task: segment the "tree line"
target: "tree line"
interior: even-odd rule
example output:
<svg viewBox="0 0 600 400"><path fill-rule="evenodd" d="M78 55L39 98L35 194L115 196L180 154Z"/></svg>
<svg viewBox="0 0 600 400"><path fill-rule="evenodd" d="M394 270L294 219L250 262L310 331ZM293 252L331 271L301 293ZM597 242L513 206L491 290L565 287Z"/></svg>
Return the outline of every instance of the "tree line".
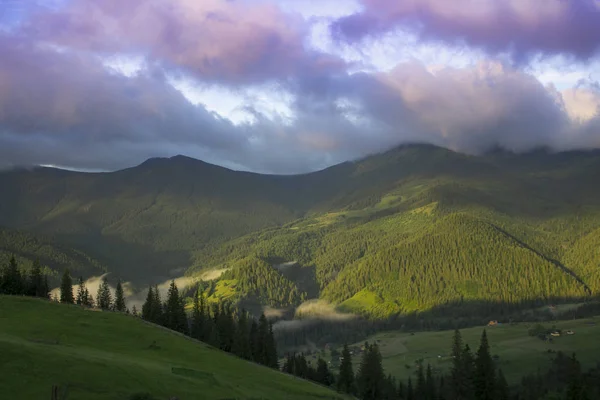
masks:
<svg viewBox="0 0 600 400"><path fill-rule="evenodd" d="M22 273L19 269L18 265L14 256L12 256L9 261L8 265L1 271L0 278L0 294L16 295L20 295L45 298L48 298L50 292L47 275L43 273L39 260L35 260L32 267L28 273Z"/></svg>
<svg viewBox="0 0 600 400"><path fill-rule="evenodd" d="M586 372L582 372L581 366L575 355L568 357L560 351L556 353L545 373L539 372L524 376L519 384L509 387L502 370L498 367L490 352L490 346L485 329L482 334L479 347L475 353L463 341L459 330L456 330L452 342L452 366L448 373L435 376L430 365L419 365L414 378L410 377L406 382L397 382L393 377L385 375L377 345L365 343L362 359L358 371L354 375L351 354L346 344L343 349L336 385L338 391L356 396L362 400L543 400L588 400L600 398L600 365Z"/></svg>
<svg viewBox="0 0 600 400"><path fill-rule="evenodd" d="M273 368L279 368L276 346L272 324L263 313L257 320L244 310L235 309L229 302L208 303L200 285L197 285L192 297L192 310L191 315L187 314L185 308L185 300L174 281L172 281L169 288L166 301L162 302L159 290L157 286L150 287L145 301L142 307L141 316L144 320L161 325L172 330L182 333L244 359Z"/></svg>

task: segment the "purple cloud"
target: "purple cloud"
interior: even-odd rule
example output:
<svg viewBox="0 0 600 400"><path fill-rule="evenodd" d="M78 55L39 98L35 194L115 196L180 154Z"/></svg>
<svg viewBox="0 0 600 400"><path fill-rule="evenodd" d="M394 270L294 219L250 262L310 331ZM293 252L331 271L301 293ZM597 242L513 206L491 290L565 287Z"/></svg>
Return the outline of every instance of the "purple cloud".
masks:
<svg viewBox="0 0 600 400"><path fill-rule="evenodd" d="M338 71L344 69L344 64L339 58L305 49L303 41L306 33L305 20L284 13L274 5L266 3L250 4L217 0L175 0L171 1L155 0L102 1L78 0L66 7L52 12L38 13L23 29L26 35L61 46L104 54L123 53L140 54L173 68L179 68L194 75L201 80L244 83L292 77L300 73L314 74Z"/></svg>
<svg viewBox="0 0 600 400"><path fill-rule="evenodd" d="M331 29L339 36L351 40L357 40L367 35L375 35L399 27L405 27L419 34L422 39L440 41L452 44L465 44L484 49L491 53L510 52L517 61L521 61L531 55L539 53L550 54L567 54L586 60L597 54L600 47L600 2L593 0L459 0L452 1L439 0L362 0L364 11L338 20Z"/></svg>

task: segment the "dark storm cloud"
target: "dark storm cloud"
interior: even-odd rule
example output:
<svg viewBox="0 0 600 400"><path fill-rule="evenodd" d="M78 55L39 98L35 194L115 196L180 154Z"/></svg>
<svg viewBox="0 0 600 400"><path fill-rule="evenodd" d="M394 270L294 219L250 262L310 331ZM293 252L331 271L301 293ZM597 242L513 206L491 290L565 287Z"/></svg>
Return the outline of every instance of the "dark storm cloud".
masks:
<svg viewBox="0 0 600 400"><path fill-rule="evenodd" d="M364 11L344 18L336 22L333 27L334 32L347 39L356 40L368 35L375 35L399 27L405 27L418 33L422 39L439 41L454 44L465 44L485 49L491 53L510 52L519 62L533 54L567 54L586 60L597 54L600 47L600 2L592 0L400 0L362 0Z"/></svg>

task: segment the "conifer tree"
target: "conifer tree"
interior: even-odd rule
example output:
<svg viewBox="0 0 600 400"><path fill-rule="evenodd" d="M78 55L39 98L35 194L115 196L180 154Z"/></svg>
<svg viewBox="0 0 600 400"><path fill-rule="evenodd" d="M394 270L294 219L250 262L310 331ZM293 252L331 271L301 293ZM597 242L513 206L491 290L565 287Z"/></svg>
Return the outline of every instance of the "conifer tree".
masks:
<svg viewBox="0 0 600 400"><path fill-rule="evenodd" d="M174 280L172 280L169 288L165 311L164 319L166 327L175 331L185 333L187 329L187 321L183 299L180 297L179 292Z"/></svg>
<svg viewBox="0 0 600 400"><path fill-rule="evenodd" d="M450 373L450 379L451 399L456 400L461 400L466 399L465 387L466 381L465 373L463 370L463 343L460 331L457 328L454 333L452 345L452 367Z"/></svg>
<svg viewBox="0 0 600 400"><path fill-rule="evenodd" d="M154 290L152 286L148 287L148 291L146 299L142 306L142 318L147 321L154 322L153 320L155 304L154 303L155 297L153 292Z"/></svg>
<svg viewBox="0 0 600 400"><path fill-rule="evenodd" d="M509 400L509 387L507 382L504 376L502 369L499 369L498 372L496 386L496 400Z"/></svg>
<svg viewBox="0 0 600 400"><path fill-rule="evenodd" d="M32 269L30 273L30 278L28 284L28 295L36 297L47 297L47 293L48 292L44 293L44 277L42 274L41 267L39 259L36 258L33 263Z"/></svg>
<svg viewBox="0 0 600 400"><path fill-rule="evenodd" d="M328 366L326 361L319 357L317 363L316 377L316 381L326 386L331 386L333 383L333 376L329 370Z"/></svg>
<svg viewBox="0 0 600 400"><path fill-rule="evenodd" d="M575 354L573 354L570 360L569 364L568 377L568 381L566 393L566 400L582 400L587 397L586 391L583 382L583 378L581 372L581 367L579 362L576 358Z"/></svg>
<svg viewBox="0 0 600 400"><path fill-rule="evenodd" d="M20 272L18 268L18 265L14 256L12 256L7 267L2 275L1 283L0 288L0 293L8 294L13 295L19 295L23 294L24 289L23 280Z"/></svg>
<svg viewBox="0 0 600 400"><path fill-rule="evenodd" d="M151 322L161 325L165 324L164 323L164 312L166 307L163 307L163 305L158 285L155 285L152 292L153 296L152 305L152 315Z"/></svg>
<svg viewBox="0 0 600 400"><path fill-rule="evenodd" d="M481 400L493 400L495 396L495 384L496 380L495 373L495 367L490 352L486 330L484 329L481 337L480 346L477 352L475 363L474 380L473 378L476 399Z"/></svg>
<svg viewBox="0 0 600 400"><path fill-rule="evenodd" d="M233 312L230 303L219 303L219 311L216 315L215 322L217 326L219 334L219 348L224 351L228 352L232 352L233 343L235 332L235 326L233 318Z"/></svg>
<svg viewBox="0 0 600 400"><path fill-rule="evenodd" d="M419 399L426 400L426 388L425 375L423 371L423 366L419 364L417 374L417 380L415 393L417 398Z"/></svg>
<svg viewBox="0 0 600 400"><path fill-rule="evenodd" d="M415 400L414 390L413 387L411 378L409 376L408 381L406 395L406 400Z"/></svg>
<svg viewBox="0 0 600 400"><path fill-rule="evenodd" d="M112 296L108 282L106 277L103 277L100 285L99 286L96 300L98 307L104 310L110 310L112 307Z"/></svg>
<svg viewBox="0 0 600 400"><path fill-rule="evenodd" d="M267 343L269 332L269 324L263 312L259 318L258 326L257 341L257 346L256 350L257 356L256 362L263 365L267 365L268 361L267 350Z"/></svg>
<svg viewBox="0 0 600 400"><path fill-rule="evenodd" d="M86 287L84 297L86 301L85 305L90 308L92 308L96 305L95 304L93 297L89 292L87 288Z"/></svg>
<svg viewBox="0 0 600 400"><path fill-rule="evenodd" d="M359 392L359 397L363 400L376 400L381 398L383 390L385 378L383 371L380 352L376 344L370 345L366 342L365 346L365 350L357 376L357 381Z"/></svg>
<svg viewBox="0 0 600 400"><path fill-rule="evenodd" d="M115 298L114 307L115 311L122 312L126 311L126 306L125 302L123 289L120 280L119 280L116 287L115 292Z"/></svg>
<svg viewBox="0 0 600 400"><path fill-rule="evenodd" d="M60 287L60 303L74 304L73 288L72 279L68 269L66 269L63 274Z"/></svg>
<svg viewBox="0 0 600 400"><path fill-rule="evenodd" d="M255 319L252 318L250 330L250 342L252 354L252 360L257 363L259 363L260 355L259 337L258 330L258 325Z"/></svg>
<svg viewBox="0 0 600 400"><path fill-rule="evenodd" d="M399 399L401 400L405 400L405 387L403 382L401 380L398 385L398 389L397 394Z"/></svg>
<svg viewBox="0 0 600 400"><path fill-rule="evenodd" d="M131 315L135 316L133 317L138 317L139 315L136 305L134 304L132 308Z"/></svg>
<svg viewBox="0 0 600 400"><path fill-rule="evenodd" d="M339 392L346 393L354 393L354 375L351 356L349 349L347 344L344 345L341 357L342 359L340 364L338 381L337 382L337 388Z"/></svg>
<svg viewBox="0 0 600 400"><path fill-rule="evenodd" d="M40 293L39 292L39 297L49 299L50 297L50 289L48 281L48 278L46 274L44 274L43 277L43 282Z"/></svg>
<svg viewBox="0 0 600 400"><path fill-rule="evenodd" d="M470 348L468 344L464 348L461 357L461 362L463 374L463 393L461 398L466 400L470 400L475 399L474 377L475 375L475 364L473 355Z"/></svg>
<svg viewBox="0 0 600 400"><path fill-rule="evenodd" d="M277 354L276 343L273 330L273 325L269 321L269 326L267 339L266 346L266 357L265 361L266 361L265 365L275 369L279 369L278 358Z"/></svg>
<svg viewBox="0 0 600 400"><path fill-rule="evenodd" d="M203 293L201 293L199 285L198 285L194 293L193 300L193 306L191 328L191 337L192 337L198 340L204 340L205 323L204 318L204 311L201 302L201 296L203 299Z"/></svg>
<svg viewBox="0 0 600 400"><path fill-rule="evenodd" d="M242 309L239 315L237 323L236 336L234 342L233 353L240 357L244 359L250 360L252 358L252 354L250 342L250 333L248 323L248 316L246 311Z"/></svg>
<svg viewBox="0 0 600 400"><path fill-rule="evenodd" d="M82 277L79 277L77 294L76 299L76 301L75 301L77 305L86 305L87 303L86 293L86 289L84 281Z"/></svg>
<svg viewBox="0 0 600 400"><path fill-rule="evenodd" d="M432 369L430 364L428 364L426 369L424 399L427 400L435 400L437 399L436 390L436 385L435 380L433 376Z"/></svg>

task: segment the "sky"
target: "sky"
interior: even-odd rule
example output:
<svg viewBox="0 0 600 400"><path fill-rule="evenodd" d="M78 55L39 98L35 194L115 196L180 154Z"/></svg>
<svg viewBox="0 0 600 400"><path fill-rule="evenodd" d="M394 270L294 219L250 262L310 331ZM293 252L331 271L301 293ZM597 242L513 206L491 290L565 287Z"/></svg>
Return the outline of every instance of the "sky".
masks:
<svg viewBox="0 0 600 400"><path fill-rule="evenodd" d="M0 168L18 165L48 165L79 170L115 170L136 165L149 158L182 154L233 169L282 174L304 173L385 150L404 143L429 143L470 154L480 154L498 146L517 153L543 146L558 150L600 148L600 0L303 0L0 0Z"/></svg>

